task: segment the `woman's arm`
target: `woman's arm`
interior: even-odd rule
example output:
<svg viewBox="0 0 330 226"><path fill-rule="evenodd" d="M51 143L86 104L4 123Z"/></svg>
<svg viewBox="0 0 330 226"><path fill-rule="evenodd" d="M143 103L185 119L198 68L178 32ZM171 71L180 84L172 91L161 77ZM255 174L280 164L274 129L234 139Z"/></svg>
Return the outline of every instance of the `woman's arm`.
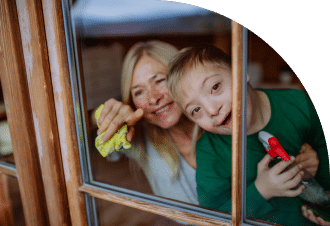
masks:
<svg viewBox="0 0 330 226"><path fill-rule="evenodd" d="M98 121L100 127L97 132L98 135L105 132L102 138L104 142L108 141L124 124L128 124L128 132L126 136L127 141L131 141L134 135L134 126L143 116L143 109L138 109L135 111L128 105L125 104L112 98L104 103L104 107L101 113L100 117Z"/></svg>

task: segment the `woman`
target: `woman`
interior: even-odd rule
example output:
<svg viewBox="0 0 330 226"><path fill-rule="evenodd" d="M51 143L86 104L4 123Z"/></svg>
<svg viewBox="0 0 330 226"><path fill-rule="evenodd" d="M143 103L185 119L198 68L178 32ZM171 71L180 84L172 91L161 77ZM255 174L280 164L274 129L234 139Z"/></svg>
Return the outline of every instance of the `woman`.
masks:
<svg viewBox="0 0 330 226"><path fill-rule="evenodd" d="M179 200L187 203L198 204L195 177L196 162L194 145L196 141L192 137L198 137L197 130L192 122L188 120L170 96L166 84L166 77L169 63L172 58L178 51L176 48L169 44L158 41L151 41L143 43L138 43L130 49L124 60L122 76L122 103L113 99L107 101L99 119L100 127L98 134L106 132L103 138L104 141L109 140L113 135L117 131L126 123L129 127L127 140L133 142L135 153L126 150L125 153L134 157L140 164L144 170L151 184L153 190L155 194L161 196ZM318 165L318 160L315 152L311 150L310 146L303 146L301 153L296 159L304 165L315 176Z"/></svg>
<svg viewBox="0 0 330 226"><path fill-rule="evenodd" d="M169 62L178 51L175 47L165 43L157 41L153 41L146 43L139 43L132 47L126 56L123 64L122 81L122 94L123 104L113 99L107 101L99 119L100 127L98 135L107 129L107 133L103 137L104 141L108 139L126 122L129 126L129 131L127 137L128 141L132 140L134 129L136 135L134 139L135 148L129 151L125 151L126 154L137 159L149 180L152 188L155 194L161 196L179 200L197 205L198 203L195 179L196 160L192 139L194 124L184 116L179 108L169 95L166 85L167 66ZM133 152L138 149L139 151Z"/></svg>

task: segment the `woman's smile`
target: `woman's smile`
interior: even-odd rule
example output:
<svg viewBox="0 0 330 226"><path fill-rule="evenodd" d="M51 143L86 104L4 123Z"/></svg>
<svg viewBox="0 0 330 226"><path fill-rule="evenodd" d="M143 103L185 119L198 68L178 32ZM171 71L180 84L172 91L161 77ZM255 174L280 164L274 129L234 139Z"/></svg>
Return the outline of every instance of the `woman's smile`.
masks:
<svg viewBox="0 0 330 226"><path fill-rule="evenodd" d="M162 113L166 113L172 109L173 105L174 102L170 102L172 103L167 104L159 109L153 112L155 115L158 115Z"/></svg>

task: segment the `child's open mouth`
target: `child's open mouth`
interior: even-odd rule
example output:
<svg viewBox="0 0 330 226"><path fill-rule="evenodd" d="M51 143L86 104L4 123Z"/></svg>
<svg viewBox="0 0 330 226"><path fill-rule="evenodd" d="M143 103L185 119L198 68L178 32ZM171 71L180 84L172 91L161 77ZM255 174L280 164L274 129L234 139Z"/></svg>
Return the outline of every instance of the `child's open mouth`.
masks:
<svg viewBox="0 0 330 226"><path fill-rule="evenodd" d="M224 126L229 124L231 121L231 112L230 112L225 119L221 124L221 125L225 125Z"/></svg>

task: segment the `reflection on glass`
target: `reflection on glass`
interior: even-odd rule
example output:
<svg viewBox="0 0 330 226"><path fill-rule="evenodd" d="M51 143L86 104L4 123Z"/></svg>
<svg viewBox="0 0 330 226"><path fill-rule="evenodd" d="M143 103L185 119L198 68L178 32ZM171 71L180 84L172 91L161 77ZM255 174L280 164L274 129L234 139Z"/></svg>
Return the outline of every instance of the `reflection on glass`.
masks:
<svg viewBox="0 0 330 226"><path fill-rule="evenodd" d="M98 225L101 226L113 225L120 226L128 226L126 225L135 226L177 226L182 226L184 225L174 220L147 212L137 209L114 203L106 201L99 199L95 199L96 203L96 206L98 214Z"/></svg>
<svg viewBox="0 0 330 226"><path fill-rule="evenodd" d="M25 223L23 211L20 194L18 184L18 182L16 178L6 175L0 174L0 204L1 208L0 215L0 224L10 226L14 225L21 226L25 225Z"/></svg>

